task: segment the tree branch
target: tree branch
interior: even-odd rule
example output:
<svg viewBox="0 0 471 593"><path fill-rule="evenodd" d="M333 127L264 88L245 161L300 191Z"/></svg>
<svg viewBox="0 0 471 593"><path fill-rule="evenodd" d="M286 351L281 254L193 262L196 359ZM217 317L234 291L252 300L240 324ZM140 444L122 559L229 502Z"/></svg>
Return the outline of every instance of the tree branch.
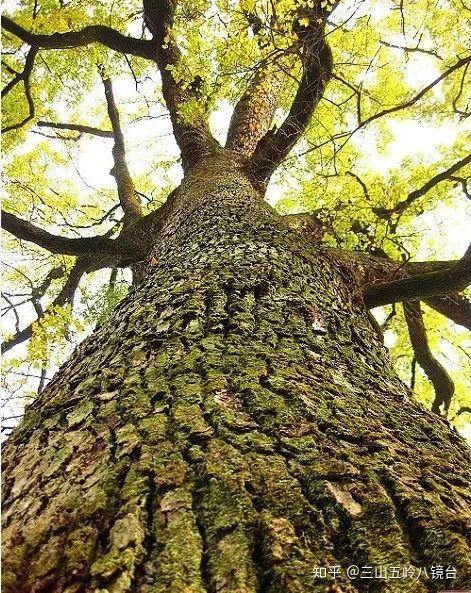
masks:
<svg viewBox="0 0 471 593"><path fill-rule="evenodd" d="M454 64L448 68L440 75L410 99L401 104L384 110L377 113L362 121L361 125L354 131L362 128L368 124L386 115L411 107L426 95L425 94L450 75L457 70L465 66L471 62L471 56L467 56L460 59Z"/></svg>
<svg viewBox="0 0 471 593"><path fill-rule="evenodd" d="M348 170L345 174L353 178L359 184L362 189L363 194L366 202L370 202L370 197L367 185L365 183L357 174L352 171Z"/></svg>
<svg viewBox="0 0 471 593"><path fill-rule="evenodd" d="M129 37L124 35L109 27L101 25L94 25L88 26L79 31L72 31L61 33L54 33L50 35L44 34L35 34L28 31L4 15L2 21L3 28L24 42L32 46L43 49L67 49L81 47L94 43L99 43L117 52L133 55L149 59L153 59L154 55L154 46L151 41Z"/></svg>
<svg viewBox="0 0 471 593"><path fill-rule="evenodd" d="M229 127L226 144L226 148L246 157L251 157L258 143L268 132L277 106L282 77L280 71L273 65L263 64L258 67L246 90L234 108Z"/></svg>
<svg viewBox="0 0 471 593"><path fill-rule="evenodd" d="M433 355L430 349L421 309L420 302L416 301L403 303L404 313L415 358L433 385L435 392L435 396L431 411L440 415L440 406L444 404L444 416L447 414L455 388L454 384L446 370Z"/></svg>
<svg viewBox="0 0 471 593"><path fill-rule="evenodd" d="M5 307L4 312L2 312L2 316L11 310L12 311L15 318L15 326L16 332L20 331L19 326L20 328L20 319L17 311L16 308L19 304L25 304L23 303L16 304L8 297L10 296L6 295L3 291L2 296L7 303L9 307Z"/></svg>
<svg viewBox="0 0 471 593"><path fill-rule="evenodd" d="M423 53L432 56L442 61L444 59L438 53L433 50L424 49L418 46L412 47L396 45L385 41L380 40L381 44L387 47L395 49L399 49L407 53L416 53L414 52Z"/></svg>
<svg viewBox="0 0 471 593"><path fill-rule="evenodd" d="M16 84L23 80L25 95L28 106L28 114L21 122L7 126L1 130L4 133L20 128L30 121L35 115L35 107L31 92L30 79L36 57L38 50L38 46L32 46L29 51L25 62L25 66L21 74L18 74L2 91L2 97L6 96Z"/></svg>
<svg viewBox="0 0 471 593"><path fill-rule="evenodd" d="M373 212L382 218L388 218L393 214L401 214L414 202L419 198L423 196L439 183L448 180L455 181L453 174L471 162L471 155L467 155L467 156L440 173L436 175L429 180L420 188L412 192L403 200L399 202L392 208L373 208Z"/></svg>
<svg viewBox="0 0 471 593"><path fill-rule="evenodd" d="M471 244L462 258L446 269L415 275L390 282L383 282L367 286L362 293L366 307L371 308L395 302L401 302L411 299L424 299L461 291L468 287L471 283Z"/></svg>
<svg viewBox="0 0 471 593"><path fill-rule="evenodd" d="M37 300L43 297L50 285L53 280L61 278L66 274L65 266L58 266L51 269L42 283L36 288L32 290L32 296Z"/></svg>
<svg viewBox="0 0 471 593"><path fill-rule="evenodd" d="M144 0L144 16L146 24L153 36L154 42L154 58L159 68L162 81L162 90L165 102L169 111L175 138L181 152L183 168L187 170L219 145L212 135L207 121L203 114L199 114L195 117L190 119L183 115L184 105L192 101L198 101L199 93L199 88L203 82L199 77L192 81L177 81L172 74L172 70L179 62L181 58L181 52L171 37L171 32L178 0Z"/></svg>
<svg viewBox="0 0 471 593"><path fill-rule="evenodd" d="M117 185L119 200L124 213L124 224L141 217L142 213L140 201L136 192L134 186L127 164L125 151L124 138L120 124L119 113L114 98L111 80L107 78L103 80L107 104L109 118L112 126L114 141L114 145L112 151L114 163L111 173L114 177Z"/></svg>
<svg viewBox="0 0 471 593"><path fill-rule="evenodd" d="M458 60L458 61L447 69L439 76L408 100L398 105L378 112L363 120L352 130L341 132L318 144L307 149L303 154L312 152L326 145L341 139L345 139L344 146L353 135L374 121L390 114L412 107L428 93L428 92L454 72L464 66L467 67L471 62L471 56L467 56Z"/></svg>
<svg viewBox="0 0 471 593"><path fill-rule="evenodd" d="M301 59L303 70L301 79L289 113L277 131L270 131L259 141L249 165L249 175L257 187L264 188L273 172L285 158L307 128L316 107L332 74L333 64L331 51L325 38L325 15L321 9L317 7L308 11L306 17L310 23L305 27L300 25L298 20L297 34L300 41L301 53Z"/></svg>
<svg viewBox="0 0 471 593"><path fill-rule="evenodd" d="M62 123L42 121L38 121L36 125L39 127L49 128L63 130L69 130L94 135L101 137L108 138L114 138L113 131L104 130L90 126L70 123Z"/></svg>
<svg viewBox="0 0 471 593"><path fill-rule="evenodd" d="M455 416L457 417L464 413L471 414L471 406L462 406L464 407L460 407Z"/></svg>
<svg viewBox="0 0 471 593"><path fill-rule="evenodd" d="M70 238L54 235L18 217L11 213L2 210L2 228L21 240L32 242L41 247L53 253L68 255L86 255L104 253L102 252L111 254L117 251L116 241L103 236L99 236L80 238Z"/></svg>
<svg viewBox="0 0 471 593"><path fill-rule="evenodd" d="M463 119L467 118L471 115L471 111L464 111L458 107L458 102L463 94L464 89L465 85L465 81L470 63L468 63L464 69L461 79L458 93L453 99L452 103L454 111Z"/></svg>

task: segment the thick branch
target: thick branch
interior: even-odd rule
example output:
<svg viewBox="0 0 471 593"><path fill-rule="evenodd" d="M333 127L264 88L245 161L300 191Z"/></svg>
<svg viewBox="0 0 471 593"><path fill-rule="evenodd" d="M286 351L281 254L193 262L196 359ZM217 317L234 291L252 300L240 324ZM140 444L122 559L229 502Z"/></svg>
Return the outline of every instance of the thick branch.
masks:
<svg viewBox="0 0 471 593"><path fill-rule="evenodd" d="M363 252L328 248L327 252L332 254L335 260L342 263L348 274L354 276L358 285L366 287L410 277L419 276L433 272L447 271L456 264L456 260L446 261L398 262L390 259L385 256L373 255ZM464 296L457 293L452 293L447 295L424 298L426 304L459 325L471 330L471 302Z"/></svg>
<svg viewBox="0 0 471 593"><path fill-rule="evenodd" d="M18 332L11 338L1 345L1 353L7 352L16 346L31 338L33 333L33 326L51 309L55 306L63 306L67 304L73 304L74 296L84 272L92 271L99 268L90 264L89 258L79 258L73 266L67 279L61 290L52 303L50 307L45 311L36 309L38 313L37 319L22 330Z"/></svg>
<svg viewBox="0 0 471 593"><path fill-rule="evenodd" d="M112 126L114 140L114 144L112 152L114 161L114 165L111 172L116 181L118 192L119 200L124 213L124 223L139 218L142 214L140 201L134 187L134 185L127 166L125 150L124 139L120 123L119 114L114 98L111 80L105 78L104 83L109 118Z"/></svg>
<svg viewBox="0 0 471 593"><path fill-rule="evenodd" d="M88 26L79 31L72 31L61 33L54 33L50 35L42 34L35 34L28 31L7 17L5 15L2 19L3 28L17 37L27 44L44 49L62 49L82 47L94 43L99 43L117 52L134 55L145 58L153 59L153 43L149 41L126 36L109 27L101 25L94 25Z"/></svg>
<svg viewBox="0 0 471 593"><path fill-rule="evenodd" d="M210 131L208 123L203 114L198 114L189 120L183 114L185 104L191 101L199 102L199 89L203 81L199 77L192 81L177 81L172 74L172 68L177 65L181 57L181 53L178 47L172 39L171 34L177 2L176 0L144 0L144 15L146 24L154 38L154 58L160 70L163 96L170 114L175 138L181 152L183 168L187 170L204 156L219 146Z"/></svg>
<svg viewBox="0 0 471 593"><path fill-rule="evenodd" d="M440 406L444 405L445 416L448 411L455 388L453 382L445 369L433 355L429 346L426 330L419 301L412 302L407 302L403 304L404 313L409 332L410 339L414 352L415 358L433 385L435 392L435 398L432 407L433 412L440 414Z"/></svg>
<svg viewBox="0 0 471 593"><path fill-rule="evenodd" d="M52 128L52 129L76 131L80 133L84 133L106 138L114 138L113 131L104 130L97 128L85 125L69 123L63 123L42 121L38 121L37 124L38 127Z"/></svg>
<svg viewBox="0 0 471 593"><path fill-rule="evenodd" d="M447 169L436 175L429 180L420 188L412 192L403 200L398 203L392 208L388 209L384 208L374 208L373 212L382 218L386 218L394 214L402 214L405 210L407 208L418 199L423 196L439 183L448 180L454 181L453 174L471 162L471 155L468 155L454 164Z"/></svg>
<svg viewBox="0 0 471 593"><path fill-rule="evenodd" d="M97 254L102 252L113 253L116 251L116 241L102 236L98 236L82 238L70 238L54 235L44 230L39 228L27 221L25 221L11 213L2 210L2 228L12 234L19 239L31 242L53 253L68 255L84 255Z"/></svg>
<svg viewBox="0 0 471 593"><path fill-rule="evenodd" d="M278 103L282 77L280 71L274 66L264 64L257 69L253 76L247 89L234 108L229 127L226 144L227 148L245 157L251 157L259 141L265 136L269 129Z"/></svg>
<svg viewBox="0 0 471 593"><path fill-rule="evenodd" d="M401 302L411 299L424 299L461 291L468 287L471 283L471 245L464 256L454 264L448 268L441 270L420 274L390 282L383 282L367 286L364 290L363 294L365 305L371 308L395 302Z"/></svg>
<svg viewBox="0 0 471 593"><path fill-rule="evenodd" d="M263 188L267 183L271 175L288 154L307 128L316 107L332 74L333 63L331 51L325 39L325 21L313 10L315 14L311 15L310 24L299 33L302 50L302 60L303 72L297 91L290 110L286 118L277 131L267 133L258 144L249 166L249 173L255 184Z"/></svg>
<svg viewBox="0 0 471 593"><path fill-rule="evenodd" d="M454 294L440 297L433 297L424 300L426 304L455 323L464 327L471 331L471 302L465 296Z"/></svg>

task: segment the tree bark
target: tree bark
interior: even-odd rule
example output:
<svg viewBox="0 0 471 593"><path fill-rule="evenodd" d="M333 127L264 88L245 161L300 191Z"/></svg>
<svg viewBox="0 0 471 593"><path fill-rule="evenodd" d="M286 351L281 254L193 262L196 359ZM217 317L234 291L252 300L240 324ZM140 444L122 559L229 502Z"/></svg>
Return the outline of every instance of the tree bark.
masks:
<svg viewBox="0 0 471 593"><path fill-rule="evenodd" d="M463 440L444 421L410 400L409 390L393 375L385 348L370 321L353 278L347 276L340 261L308 244L265 204L226 153L206 159L188 174L172 203L162 230L158 233L145 280L119 305L113 317L85 341L33 404L6 445L4 455L4 593L80 592L197 593L383 592L422 593L469 586L471 578L470 529L470 454ZM329 580L312 579L315 566L377 566L455 566L455 580L405 579L347 580L344 571L333 590Z"/></svg>

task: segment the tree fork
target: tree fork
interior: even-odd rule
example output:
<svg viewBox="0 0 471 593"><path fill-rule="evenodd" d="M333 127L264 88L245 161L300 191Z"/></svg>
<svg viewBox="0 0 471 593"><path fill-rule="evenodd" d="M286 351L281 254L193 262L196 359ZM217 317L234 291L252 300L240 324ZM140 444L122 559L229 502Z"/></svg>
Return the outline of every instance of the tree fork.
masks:
<svg viewBox="0 0 471 593"><path fill-rule="evenodd" d="M316 107L323 96L326 86L332 75L333 67L333 59L331 50L325 38L325 27L327 15L321 7L321 3L315 3L317 8L306 8L306 15L300 13L299 18L307 19L308 25L300 25L298 20L297 31L302 69L301 78L289 112L279 129L269 130L259 141L247 167L247 174L256 188L263 191L273 173L287 156L307 128Z"/></svg>

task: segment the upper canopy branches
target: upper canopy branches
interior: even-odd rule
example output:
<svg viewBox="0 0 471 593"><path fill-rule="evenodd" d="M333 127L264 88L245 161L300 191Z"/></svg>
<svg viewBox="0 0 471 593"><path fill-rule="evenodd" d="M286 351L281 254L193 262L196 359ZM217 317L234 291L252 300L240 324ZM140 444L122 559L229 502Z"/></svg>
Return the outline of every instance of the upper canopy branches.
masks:
<svg viewBox="0 0 471 593"><path fill-rule="evenodd" d="M332 59L330 50L325 40L325 28L328 12L320 1L316 0L315 7L298 9L292 25L298 39L296 51L302 64L302 75L291 109L285 121L276 133L267 132L277 104L275 87L259 84L265 77L263 72L244 96L244 101L237 107L229 135L228 147L242 153L251 154L258 145L249 168L250 175L256 185L262 187L305 130L332 71ZM149 59L157 62L161 74L163 95L171 116L175 137L181 151L184 170L218 146L210 131L205 114L200 109L191 115L189 107L198 103L198 85L193 81L184 81L176 78L173 71L181 59L181 52L172 33L177 2L173 0L144 0L144 20L153 36L152 40L137 39L123 35L112 28L101 25L90 25L81 30L49 35L31 33L7 17L4 18L4 29L36 49L61 49L85 46L97 42L116 51ZM260 108L263 94L266 102L265 108ZM33 106L29 120L35 115ZM252 125L247 129L248 116ZM253 105L258 106L254 112ZM251 150L243 147L249 145Z"/></svg>
<svg viewBox="0 0 471 593"><path fill-rule="evenodd" d="M247 171L255 186L262 191L273 173L308 129L313 115L325 93L328 81L332 78L354 90L360 105L365 96L370 103L372 99L364 90L364 84L346 80L344 73L334 69L332 53L327 41L335 30L343 27L341 16L338 24L332 21L332 13L340 3L315 0L306 6L293 0L293 5L279 17L280 8L274 4L264 16L267 22L263 24L255 2L253 12L242 10L257 42L261 61L254 67L255 73L235 108L228 135L226 147L248 160ZM31 46L33 53L41 49L61 49L79 47L97 43L121 53L146 59L157 64L161 75L163 96L171 117L174 135L181 152L183 166L185 170L219 146L210 130L206 110L201 99L201 85L206 82L197 74L192 80L182 75L182 62L191 62L192 58L187 47L183 54L179 46L183 35L192 31L192 21L197 20L198 10L191 10L183 0L181 10L177 0L144 0L143 5L144 21L153 38L149 40L129 37L108 26L92 24L77 31L48 34L32 33L9 18L4 16L4 29ZM466 72L471 58L467 55L456 61L431 82L409 98L363 117L359 108L357 131L382 118L413 106L449 76L460 69ZM269 130L279 101L284 82L292 82L297 70L293 67L295 57L301 65L301 70L291 105L281 104L287 115L278 128ZM28 81L29 64L23 76L29 109L28 116L18 124L10 125L7 130L20 127L35 117L35 112ZM333 130L331 138L309 150L350 137L354 133ZM464 77L452 102L463 102L464 82ZM278 29L290 40L284 48L279 47ZM185 28L175 33L175 27L185 18ZM381 46L395 48L396 44L381 40ZM16 75L7 87L18 84L20 78ZM208 52L208 70L213 59ZM216 78L213 82L217 87L221 82ZM231 40L226 42L229 50Z"/></svg>
<svg viewBox="0 0 471 593"><path fill-rule="evenodd" d="M118 52L138 56L142 58L153 59L153 45L151 41L141 39L137 39L123 35L110 27L99 25L90 25L78 31L72 31L61 33L54 33L50 35L33 33L25 29L6 16L2 16L2 28L30 46L23 71L16 74L12 80L2 89L2 97L6 96L19 82L23 80L28 109L28 114L20 121L3 128L1 132L5 133L22 127L33 119L36 114L36 109L32 95L30 81L37 54L41 50L56 50L83 47L96 42Z"/></svg>
<svg viewBox="0 0 471 593"><path fill-rule="evenodd" d="M124 35L109 27L101 25L90 25L80 30L48 35L31 33L6 16L2 20L4 29L32 47L35 55L39 49L67 49L86 46L93 43L99 43L117 52L136 56L157 62L161 74L163 95L170 113L177 142L181 150L184 169L195 162L213 146L217 144L213 138L206 121L188 122L185 118L183 112L184 103L191 100L193 93L190 87L175 79L171 71L172 66L177 65L180 55L177 45L167 38L171 29L176 3L145 1L144 6L145 21L154 38L153 40L138 39ZM29 77L32 67L28 62L23 77L30 110L28 118L18 124L8 127L4 131L20 127L32 119L35 112L29 89ZM17 83L18 75L9 86L10 87Z"/></svg>

